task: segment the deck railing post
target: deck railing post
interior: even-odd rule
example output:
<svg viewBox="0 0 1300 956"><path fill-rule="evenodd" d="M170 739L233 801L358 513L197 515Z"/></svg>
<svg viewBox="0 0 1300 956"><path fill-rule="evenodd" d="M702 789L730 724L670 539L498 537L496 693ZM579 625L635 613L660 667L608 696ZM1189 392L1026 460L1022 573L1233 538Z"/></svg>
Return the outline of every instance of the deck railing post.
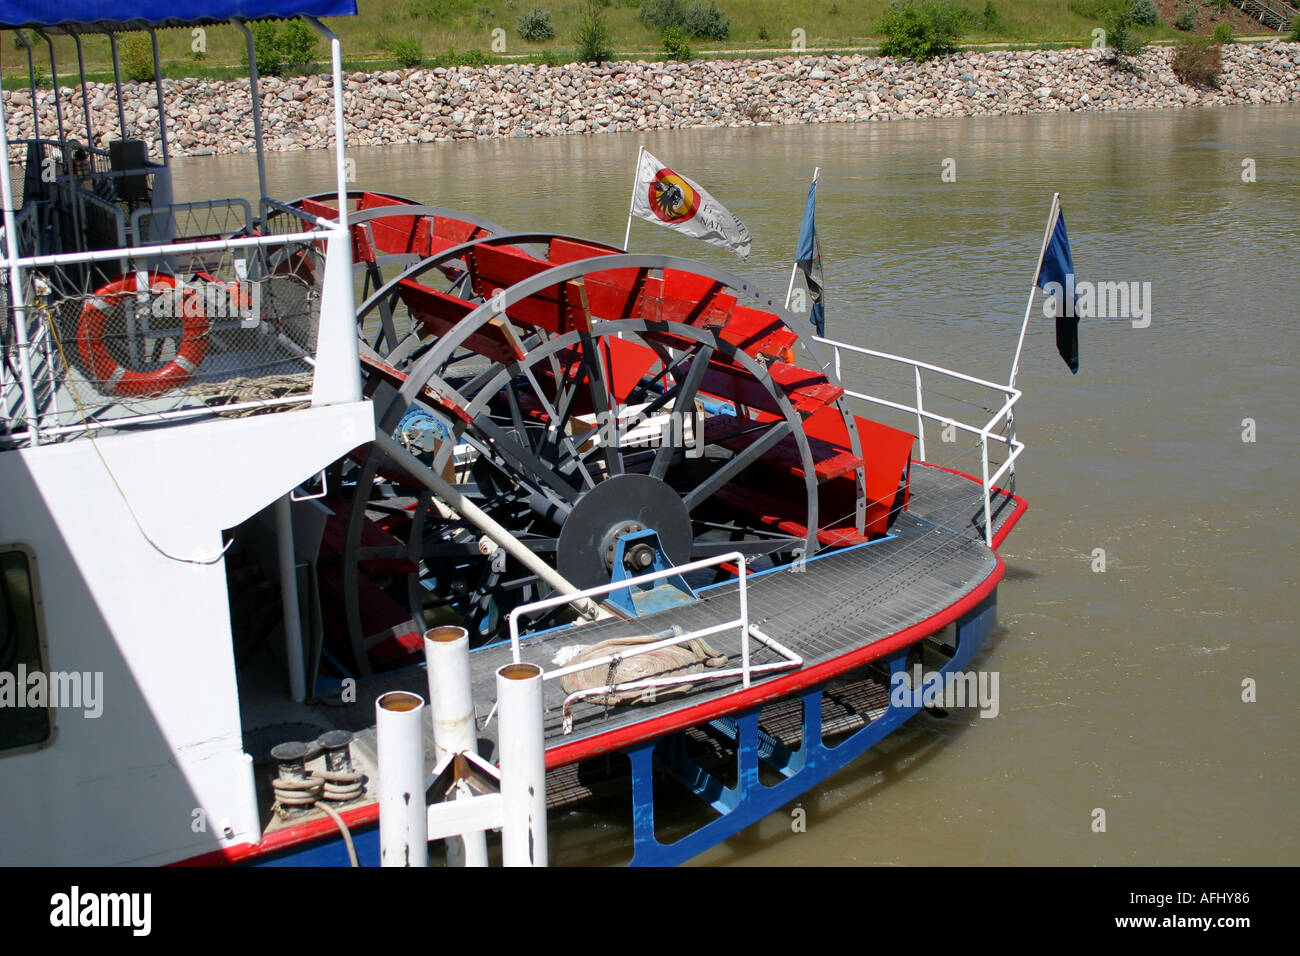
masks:
<svg viewBox="0 0 1300 956"><path fill-rule="evenodd" d="M741 622L742 676L743 687L747 689L751 686L750 666L749 625L747 591L747 579L746 560L742 555L738 561L740 618Z"/></svg>
<svg viewBox="0 0 1300 956"><path fill-rule="evenodd" d="M985 537L987 546L993 548L993 530L991 524L991 508L988 448L988 430L981 430L980 438L984 521L985 527Z"/></svg>
<svg viewBox="0 0 1300 956"><path fill-rule="evenodd" d="M921 376L920 366L913 365L915 386L917 416L917 422L920 462L926 462L925 425Z"/></svg>

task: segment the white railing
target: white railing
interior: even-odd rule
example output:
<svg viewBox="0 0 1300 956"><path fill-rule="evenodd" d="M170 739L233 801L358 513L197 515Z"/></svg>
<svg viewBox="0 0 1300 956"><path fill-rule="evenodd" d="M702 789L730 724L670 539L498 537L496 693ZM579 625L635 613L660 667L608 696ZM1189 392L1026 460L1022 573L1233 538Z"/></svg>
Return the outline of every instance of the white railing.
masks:
<svg viewBox="0 0 1300 956"><path fill-rule="evenodd" d="M572 729L571 704L584 697L597 696L740 676L744 688L750 688L753 675L803 666L801 658L755 626L749 623L746 560L740 552L731 552L571 593L563 594L517 607L509 614L509 627L513 662L520 663L519 620L522 615L629 588L638 587L657 581L730 562L737 566L739 577L739 612L736 618L627 649L543 672L543 680L550 680L598 667L615 667L623 660L735 629L739 632L742 658L740 668L717 668L671 677L650 677L575 691L565 699L563 733L570 733ZM775 652L782 660L755 665L751 661L751 637Z"/></svg>
<svg viewBox="0 0 1300 956"><path fill-rule="evenodd" d="M121 248L44 254L20 249L15 257L0 248L0 281L10 309L0 322L0 345L8 354L19 374L3 374L2 426L6 444L39 444L43 440L73 437L99 427L160 423L210 412L212 407L189 398L179 390L172 399L135 401L89 392L79 407L63 392L72 369L64 367L76 350L76 343L66 340L51 345L51 326L59 322L63 302L76 299L90 299L90 292L65 294L34 275L57 275L64 269L110 263L109 272L149 271L166 262L217 264L233 267L232 274L219 276L222 281L241 279L239 266L249 266L244 273L252 281L265 281L271 271L265 266L272 251L315 244L324 250L331 239L340 239L341 252L347 252L348 231L334 222L315 228L301 228L285 234L228 236L224 238L159 242ZM316 361L314 343L295 344L281 334L266 333L245 349L251 357L249 367L285 368L294 363L314 380ZM223 403L223 412L302 403L303 394ZM321 311L319 322L346 321L350 335L353 315L328 315ZM232 363L235 352L213 350L217 360ZM232 364L228 375L248 374ZM237 315L226 324L238 325L244 320ZM15 217L15 226L26 222L26 215ZM183 279L191 270L180 270Z"/></svg>
<svg viewBox="0 0 1300 956"><path fill-rule="evenodd" d="M843 386L841 352L847 352L910 367L913 373L915 400L913 404L898 402L846 388L845 395L860 401L914 415L916 419L919 461L927 462L925 422L933 421L977 437L980 453L985 542L991 548L994 536L992 522L992 494L999 481L1008 474L1014 482L1014 463L1026 446L1015 438L1013 409L1023 393L1019 389L909 358L816 336L815 341L832 349L832 359L827 368L833 366L836 377ZM970 424L951 416L939 414L926 408L922 371L938 376L976 386L996 395L1001 403L983 423ZM991 471L990 442L999 443L1007 448L1005 456L999 465Z"/></svg>

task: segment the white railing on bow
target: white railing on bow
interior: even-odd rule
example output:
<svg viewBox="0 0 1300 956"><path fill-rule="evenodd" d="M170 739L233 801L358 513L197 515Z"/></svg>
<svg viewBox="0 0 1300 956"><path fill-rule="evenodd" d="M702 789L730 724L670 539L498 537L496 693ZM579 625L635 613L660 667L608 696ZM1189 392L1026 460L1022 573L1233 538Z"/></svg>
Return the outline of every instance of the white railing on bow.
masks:
<svg viewBox="0 0 1300 956"><path fill-rule="evenodd" d="M837 378L843 386L842 353L846 352L910 367L913 373L915 402L911 404L889 400L845 387L845 395L859 401L914 415L916 420L919 461L927 462L925 424L929 420L977 437L980 454L985 542L991 548L993 543L992 504L993 491L1005 475L1014 483L1014 463L1024 449L1024 444L1016 439L1013 409L1023 393L1016 388L905 357L816 336L815 341L832 349L832 357L826 368L833 368ZM1000 404L986 421L973 424L926 409L923 373L973 385L996 396ZM990 460L990 442L1005 446L1005 456L995 468Z"/></svg>
<svg viewBox="0 0 1300 956"><path fill-rule="evenodd" d="M112 263L113 271L150 270L160 261L199 260L224 256L258 259L261 270L271 250L312 244L323 246L331 238L348 240L347 230L336 223L326 223L315 229L302 225L299 229L279 235L246 235L155 243L120 248L44 254L30 248L30 242L21 243L16 258L0 245L0 298L6 308L0 322L0 346L6 354L5 372L0 376L0 444L40 444L43 439L74 437L95 429L131 423L159 423L211 413L211 408L200 403L174 408L120 409L121 414L106 415L105 410L121 403L117 398L101 397L97 406L74 409L60 396L59 375L65 356L51 352L50 331L61 298L42 280L35 283L47 292L30 299L35 288L28 277L71 267ZM224 411L302 403L302 394L222 405ZM296 354L305 367L313 372L317 367L312 349L298 349ZM345 315L320 315L320 322L345 322L350 335L353 321L350 311ZM26 210L14 218L16 228L26 223ZM78 422L63 421L74 410ZM63 353L76 347L70 342L62 344ZM15 288L24 295L17 301ZM287 344L281 350L290 355Z"/></svg>
<svg viewBox="0 0 1300 956"><path fill-rule="evenodd" d="M746 559L740 552L730 552L572 593L562 594L517 607L509 614L509 627L513 662L520 663L519 618L525 614L557 607L620 590L639 587L664 579L731 562L737 567L739 610L737 617L709 626L586 660L576 664L543 671L543 680L551 680L598 667L614 668L621 661L668 647L733 630L740 634L741 667L717 668L674 676L655 676L574 691L565 699L563 733L572 731L571 705L581 697L597 696L740 676L744 688L750 687L753 675L803 666L803 659L749 622ZM774 652L782 659L756 665L752 663L751 637Z"/></svg>

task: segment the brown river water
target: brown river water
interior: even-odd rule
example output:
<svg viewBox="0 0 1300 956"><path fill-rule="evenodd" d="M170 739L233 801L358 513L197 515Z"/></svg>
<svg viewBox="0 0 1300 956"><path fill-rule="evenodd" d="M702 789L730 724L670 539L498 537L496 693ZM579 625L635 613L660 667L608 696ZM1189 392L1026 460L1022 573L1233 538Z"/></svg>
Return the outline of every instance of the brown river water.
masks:
<svg viewBox="0 0 1300 956"><path fill-rule="evenodd" d="M1020 374L1018 490L1031 509L1004 545L999 625L973 668L999 674L998 716L984 720L974 708L918 718L798 802L701 857L700 863L757 865L970 864L1300 864L1300 707L1290 683L1297 671L1297 464L1300 460L1300 105L1272 107L1036 116L490 141L355 150L357 184L487 216L519 230L550 229L621 243L638 145L704 186L748 224L755 238L748 262L640 220L632 226L631 248L705 259L784 293L811 170L823 167L817 214L826 274L829 336L1006 381L1052 193L1060 191L1080 279L1150 283L1150 326L1120 317L1083 320L1080 371L1073 377L1055 353L1051 324L1035 305ZM254 159L244 156L181 159L175 164L177 200L257 192ZM554 862L616 860L625 824L577 815L555 831ZM287 198L333 188L333 154L295 152L267 156L271 195Z"/></svg>

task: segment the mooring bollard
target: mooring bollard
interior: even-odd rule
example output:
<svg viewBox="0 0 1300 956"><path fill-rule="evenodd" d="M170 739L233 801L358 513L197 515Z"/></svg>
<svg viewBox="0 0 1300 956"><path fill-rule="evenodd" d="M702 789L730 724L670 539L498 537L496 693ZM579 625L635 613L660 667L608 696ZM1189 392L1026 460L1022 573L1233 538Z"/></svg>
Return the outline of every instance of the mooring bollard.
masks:
<svg viewBox="0 0 1300 956"><path fill-rule="evenodd" d="M419 695L402 691L393 691L380 696L376 702L376 715L381 866L428 867L428 849L423 742L423 722L425 702Z"/></svg>
<svg viewBox="0 0 1300 956"><path fill-rule="evenodd" d="M424 645L435 747L435 767L441 764L445 758L466 752L477 753L477 734L470 676L468 631L456 626L441 626L426 631ZM446 840L448 864L455 866L487 866L486 833L479 831Z"/></svg>
<svg viewBox="0 0 1300 956"><path fill-rule="evenodd" d="M548 862L545 775L545 753L543 727L542 672L535 664L513 663L498 668L496 676L499 715L500 764L503 823L502 836L503 864L507 866L546 866Z"/></svg>

